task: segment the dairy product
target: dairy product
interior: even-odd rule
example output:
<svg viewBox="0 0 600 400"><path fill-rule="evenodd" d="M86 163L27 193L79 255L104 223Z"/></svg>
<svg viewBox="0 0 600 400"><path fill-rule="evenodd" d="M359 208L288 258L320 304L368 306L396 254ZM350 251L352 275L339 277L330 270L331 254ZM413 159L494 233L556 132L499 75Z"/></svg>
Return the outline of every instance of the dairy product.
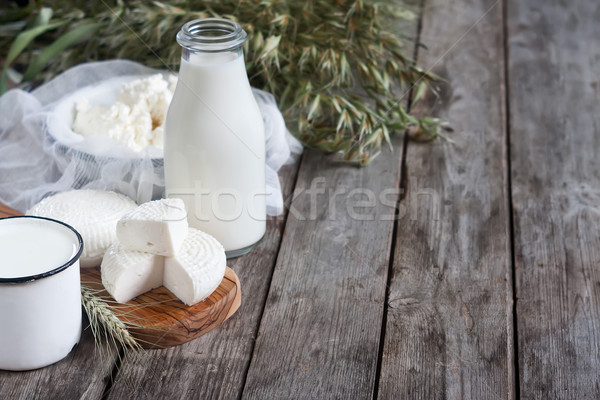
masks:
<svg viewBox="0 0 600 400"><path fill-rule="evenodd" d="M2 260L0 264L0 278L13 278L26 277L47 272L57 268L65 264L73 258L79 249L78 239L73 231L65 226L52 221L35 218L9 218L0 220L0 256Z"/></svg>
<svg viewBox="0 0 600 400"><path fill-rule="evenodd" d="M164 257L153 254L129 250L125 249L120 243L115 242L107 251L102 261L101 268L101 272L102 282L106 289L118 303L124 303L152 289L162 285L163 279Z"/></svg>
<svg viewBox="0 0 600 400"><path fill-rule="evenodd" d="M165 257L150 253L128 250L120 242L115 242L106 253L102 262L101 271L102 281L106 289L117 302L124 303L156 287L163 285L187 305L193 305L203 300L216 290L223 278L226 266L226 259L223 247L216 239L206 233L190 227L182 246L174 257Z"/></svg>
<svg viewBox="0 0 600 400"><path fill-rule="evenodd" d="M0 220L0 296L0 370L11 370L18 371L36 369L55 363L66 356L80 339L82 314L81 303L80 273L77 258L82 246L80 237L73 230L61 223L55 221L33 217L15 217ZM0 397L5 398L6 390L2 389Z"/></svg>
<svg viewBox="0 0 600 400"><path fill-rule="evenodd" d="M117 142L127 146L133 150L139 151L150 145L162 148L163 144L163 126L167 110L171 100L176 80L175 76L170 76L168 81L163 78L162 74L157 74L141 79L124 84L114 104L109 106L100 104L92 106L86 98L75 105L76 113L72 128L76 132L84 136L95 135L107 135Z"/></svg>
<svg viewBox="0 0 600 400"><path fill-rule="evenodd" d="M117 223L117 236L122 246L129 250L141 251L166 256L173 256L182 244L188 232L187 216L183 200L174 198L148 202L125 214Z"/></svg>
<svg viewBox="0 0 600 400"><path fill-rule="evenodd" d="M163 285L187 305L192 305L205 299L218 287L224 276L226 265L226 258L223 246L214 238L208 234L191 227L187 236L177 256L165 258Z"/></svg>
<svg viewBox="0 0 600 400"><path fill-rule="evenodd" d="M249 84L241 51L209 54L190 53L187 58L182 58L178 83L167 116L165 127L165 180L167 197L177 197L184 200L188 213L188 221L190 226L209 233L222 243L226 251L233 252L255 244L264 234L266 226L265 181L265 149L263 121Z"/></svg>
<svg viewBox="0 0 600 400"><path fill-rule="evenodd" d="M98 190L72 190L74 191L63 192L46 198L27 211L26 215L42 216L59 220L69 224L79 232L84 242L84 249L80 259L81 268L99 266L103 256L110 245L117 239L116 232L116 223L123 215L137 207L136 203L126 196L114 192Z"/></svg>

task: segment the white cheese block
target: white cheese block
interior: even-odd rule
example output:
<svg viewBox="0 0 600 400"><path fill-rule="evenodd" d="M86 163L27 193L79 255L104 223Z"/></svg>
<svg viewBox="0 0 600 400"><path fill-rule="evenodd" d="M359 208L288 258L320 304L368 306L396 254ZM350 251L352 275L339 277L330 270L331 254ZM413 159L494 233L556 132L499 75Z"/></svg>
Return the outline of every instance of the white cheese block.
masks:
<svg viewBox="0 0 600 400"><path fill-rule="evenodd" d="M116 232L116 223L124 214L136 208L137 204L126 196L113 192L97 190L72 190L74 191L63 192L46 198L26 212L26 215L42 216L59 220L69 224L81 234L84 242L84 248L80 260L81 267L92 267L100 265L103 255L110 245L117 239Z"/></svg>
<svg viewBox="0 0 600 400"><path fill-rule="evenodd" d="M187 215L183 201L177 198L170 198L145 203L124 215L117 223L117 238L123 246L130 250L142 251L165 256L174 256L187 236L188 228Z"/></svg>
<svg viewBox="0 0 600 400"><path fill-rule="evenodd" d="M126 250L120 243L116 242L108 249L103 259L101 266L101 275L103 285L116 301L120 303L125 303L134 298L154 288L161 286L163 281L164 257L148 253Z"/></svg>
<svg viewBox="0 0 600 400"><path fill-rule="evenodd" d="M165 258L163 285L188 306L198 303L210 295L220 284L224 276L226 265L226 258L224 248L215 238L204 232L193 228L189 228L188 234L176 256Z"/></svg>

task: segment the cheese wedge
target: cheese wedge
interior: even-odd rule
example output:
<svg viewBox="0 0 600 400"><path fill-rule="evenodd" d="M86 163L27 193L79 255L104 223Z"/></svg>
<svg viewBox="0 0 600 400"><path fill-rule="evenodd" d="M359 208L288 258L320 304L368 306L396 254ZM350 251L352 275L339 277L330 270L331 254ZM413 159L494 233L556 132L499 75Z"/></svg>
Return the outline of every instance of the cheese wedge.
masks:
<svg viewBox="0 0 600 400"><path fill-rule="evenodd" d="M198 303L210 295L220 284L224 276L226 265L226 258L224 248L215 238L204 232L193 228L189 228L188 234L179 251L174 257L166 257L165 261L163 285L188 306Z"/></svg>
<svg viewBox="0 0 600 400"><path fill-rule="evenodd" d="M125 303L134 298L154 288L161 286L163 282L164 268L164 257L158 255L135 251L127 250L120 243L115 242L106 252L101 265L101 275L103 285L116 301L120 303Z"/></svg>
<svg viewBox="0 0 600 400"><path fill-rule="evenodd" d="M177 252L187 235L188 229L187 215L183 201L177 198L170 198L145 203L127 213L118 221L116 229L118 239L123 247L130 250L141 251L166 256L174 256Z"/></svg>
<svg viewBox="0 0 600 400"><path fill-rule="evenodd" d="M80 233L84 242L84 247L80 260L81 268L99 266L105 252L113 242L117 240L116 229L117 221L126 213L136 208L137 204L126 196L114 192L98 190L72 190L74 191L63 192L46 198L27 211L25 215L40 216L60 220L70 225Z"/></svg>

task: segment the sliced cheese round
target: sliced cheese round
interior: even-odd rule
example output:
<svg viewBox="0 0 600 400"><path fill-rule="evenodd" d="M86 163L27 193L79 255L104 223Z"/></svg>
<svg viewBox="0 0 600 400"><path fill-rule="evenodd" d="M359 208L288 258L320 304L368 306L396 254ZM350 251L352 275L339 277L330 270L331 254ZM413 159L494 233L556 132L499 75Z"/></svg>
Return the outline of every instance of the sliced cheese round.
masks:
<svg viewBox="0 0 600 400"><path fill-rule="evenodd" d="M105 254L101 266L101 271L102 283L106 289L117 302L124 303L154 288L161 286L163 282L163 275L164 257L148 253L128 250L123 247L120 243L115 242L110 247Z"/></svg>
<svg viewBox="0 0 600 400"><path fill-rule="evenodd" d="M163 285L188 306L198 303L210 295L220 284L224 276L226 265L225 251L222 245L211 235L193 228L189 228L187 236L177 254L173 257L166 257L165 261Z"/></svg>
<svg viewBox="0 0 600 400"><path fill-rule="evenodd" d="M165 256L172 256L176 254L187 235L188 231L187 215L183 200L176 198L171 198L147 202L126 214L117 222L117 236L121 244L126 248L130 250L142 251Z"/></svg>
<svg viewBox="0 0 600 400"><path fill-rule="evenodd" d="M60 220L70 225L80 233L84 242L84 248L80 260L81 267L92 267L100 265L103 255L110 245L117 239L116 232L117 221L126 213L136 208L137 204L126 196L114 192L97 190L72 190L74 191L63 192L46 198L27 211L26 215L41 216Z"/></svg>

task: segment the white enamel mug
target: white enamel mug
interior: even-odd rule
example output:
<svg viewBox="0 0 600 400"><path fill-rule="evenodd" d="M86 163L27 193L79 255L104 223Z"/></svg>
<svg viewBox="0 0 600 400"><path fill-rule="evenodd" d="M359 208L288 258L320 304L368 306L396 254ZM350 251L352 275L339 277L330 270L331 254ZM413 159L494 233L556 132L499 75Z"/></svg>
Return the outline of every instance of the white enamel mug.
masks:
<svg viewBox="0 0 600 400"><path fill-rule="evenodd" d="M0 369L17 371L40 368L54 363L66 357L79 341L81 334L82 317L79 258L83 249L83 242L79 233L70 226L59 221L40 217L25 216L0 219Z"/></svg>

